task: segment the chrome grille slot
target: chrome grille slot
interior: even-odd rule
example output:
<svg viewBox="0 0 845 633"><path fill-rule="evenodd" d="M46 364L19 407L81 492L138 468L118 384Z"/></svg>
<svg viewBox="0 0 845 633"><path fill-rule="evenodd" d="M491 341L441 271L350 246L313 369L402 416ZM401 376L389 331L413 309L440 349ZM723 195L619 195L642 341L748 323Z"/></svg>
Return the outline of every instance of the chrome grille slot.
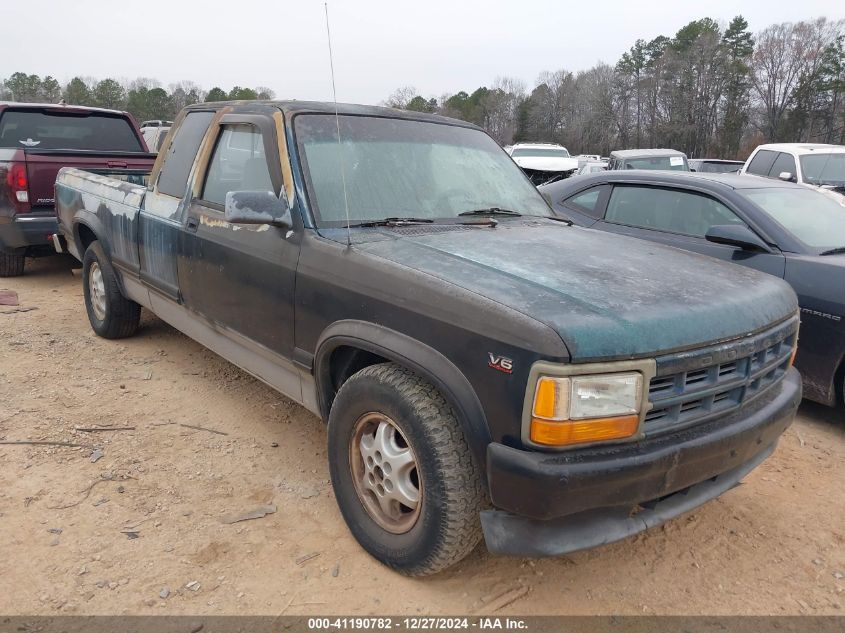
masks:
<svg viewBox="0 0 845 633"><path fill-rule="evenodd" d="M645 414L644 429L647 436L684 428L740 408L779 383L786 373L797 332L798 319L794 318L759 334L733 342L657 358L657 374L649 384L649 398L652 408Z"/></svg>

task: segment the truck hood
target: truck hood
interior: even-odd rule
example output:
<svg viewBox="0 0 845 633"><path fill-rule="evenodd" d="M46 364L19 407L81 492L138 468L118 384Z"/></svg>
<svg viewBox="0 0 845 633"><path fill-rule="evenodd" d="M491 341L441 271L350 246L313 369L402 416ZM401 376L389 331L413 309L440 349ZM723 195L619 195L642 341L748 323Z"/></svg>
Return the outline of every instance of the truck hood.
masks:
<svg viewBox="0 0 845 633"><path fill-rule="evenodd" d="M637 239L541 220L504 220L496 227L415 226L384 230L354 247L370 254L425 273L519 311L552 328L564 340L574 362L641 357L733 339L764 328L795 313L798 307L795 295L785 281L753 270Z"/></svg>
<svg viewBox="0 0 845 633"><path fill-rule="evenodd" d="M808 183L801 183L809 188L818 191L843 206L845 206L845 188L839 187L834 187L826 185L819 186Z"/></svg>
<svg viewBox="0 0 845 633"><path fill-rule="evenodd" d="M578 168L578 161L574 158L548 157L534 156L521 156L513 158L517 165L522 168L537 171L560 172L573 170Z"/></svg>

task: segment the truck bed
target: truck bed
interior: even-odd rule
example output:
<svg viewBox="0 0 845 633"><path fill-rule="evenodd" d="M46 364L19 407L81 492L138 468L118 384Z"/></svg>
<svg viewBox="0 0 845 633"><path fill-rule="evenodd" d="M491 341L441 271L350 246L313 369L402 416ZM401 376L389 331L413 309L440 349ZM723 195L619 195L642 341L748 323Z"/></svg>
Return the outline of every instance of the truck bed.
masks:
<svg viewBox="0 0 845 633"><path fill-rule="evenodd" d="M60 232L67 238L68 250L80 260L83 254L76 251L75 225L80 218L87 217L94 224L101 227L110 240L112 257L135 266L139 265L138 240L138 216L146 191L146 183L150 171L121 169L88 171L76 168L67 167L60 170L56 182L56 207Z"/></svg>

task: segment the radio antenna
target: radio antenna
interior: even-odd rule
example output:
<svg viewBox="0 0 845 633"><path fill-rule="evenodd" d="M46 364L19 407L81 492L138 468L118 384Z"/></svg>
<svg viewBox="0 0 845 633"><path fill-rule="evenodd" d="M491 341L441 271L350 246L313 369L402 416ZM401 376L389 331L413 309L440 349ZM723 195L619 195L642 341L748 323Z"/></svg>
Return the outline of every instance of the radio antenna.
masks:
<svg viewBox="0 0 845 633"><path fill-rule="evenodd" d="M345 168L343 156L343 149L341 137L336 89L331 40L328 10L328 3L324 2L327 35L330 65L333 96L335 109L335 115L338 147L345 209L347 234L347 246L351 248L351 233L347 189L345 175Z"/></svg>

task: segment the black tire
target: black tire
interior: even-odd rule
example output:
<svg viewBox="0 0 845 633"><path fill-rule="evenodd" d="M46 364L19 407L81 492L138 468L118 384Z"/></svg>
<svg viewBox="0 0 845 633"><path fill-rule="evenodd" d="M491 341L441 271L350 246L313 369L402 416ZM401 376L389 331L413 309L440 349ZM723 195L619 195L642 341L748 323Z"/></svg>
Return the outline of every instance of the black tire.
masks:
<svg viewBox="0 0 845 633"><path fill-rule="evenodd" d="M25 257L23 252L14 252L10 253L5 251L0 251L0 277L15 277L23 274L25 265Z"/></svg>
<svg viewBox="0 0 845 633"><path fill-rule="evenodd" d="M481 538L479 514L485 502L486 495L479 471L453 410L435 387L414 373L394 363L386 363L368 367L356 373L343 384L332 405L328 426L328 456L332 482L339 507L352 534L365 550L385 565L403 574L416 576L436 573L458 562L472 551ZM414 524L404 533L393 533L382 527L368 510L355 485L352 460L357 453L349 450L360 422L373 412L388 417L402 435L401 440L413 451L422 493Z"/></svg>
<svg viewBox="0 0 845 633"><path fill-rule="evenodd" d="M141 306L135 302L124 297L120 289L115 272L99 241L94 241L88 246L83 259L83 288L86 309L91 326L97 335L109 339L117 339L132 336L136 331L139 325ZM92 302L91 275L98 267L102 278L102 293L104 313L99 316Z"/></svg>

